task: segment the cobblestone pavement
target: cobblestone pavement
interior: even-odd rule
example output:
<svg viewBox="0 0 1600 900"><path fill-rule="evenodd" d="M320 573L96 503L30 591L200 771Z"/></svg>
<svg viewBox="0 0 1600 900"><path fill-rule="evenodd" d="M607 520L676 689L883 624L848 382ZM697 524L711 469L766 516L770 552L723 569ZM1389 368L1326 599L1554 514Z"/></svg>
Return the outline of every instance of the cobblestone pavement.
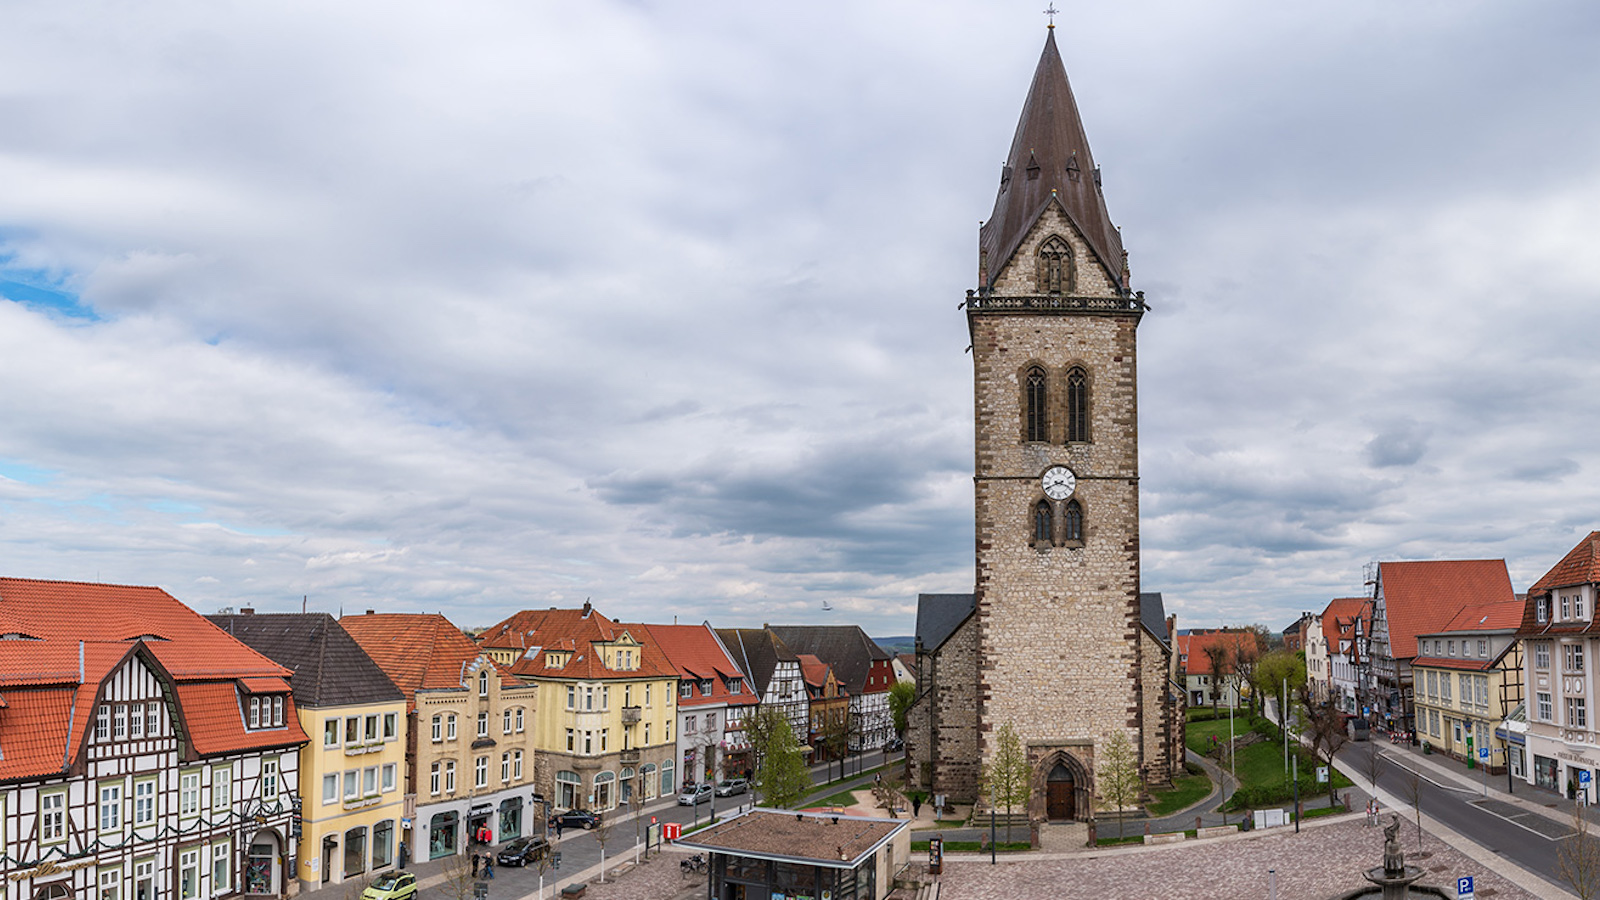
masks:
<svg viewBox="0 0 1600 900"><path fill-rule="evenodd" d="M682 855L666 854L631 869L612 882L610 875L605 885L597 883L590 878L584 900L688 900L705 897L706 875L684 876L679 865ZM562 881L562 887L571 882Z"/></svg>
<svg viewBox="0 0 1600 900"><path fill-rule="evenodd" d="M987 858L947 855L940 900L1107 900L1228 900L1269 897L1268 870L1275 868L1279 900L1324 900L1367 885L1360 871L1382 864L1383 836L1380 828L1367 826L1362 815L1306 825L1298 835L1290 828L1166 846L1006 859L992 866ZM1416 828L1407 822L1400 833L1408 864L1425 869L1420 883L1439 886L1454 897L1456 877L1474 875L1477 896L1506 900L1531 900L1534 896L1431 835L1423 834L1422 857L1418 853Z"/></svg>

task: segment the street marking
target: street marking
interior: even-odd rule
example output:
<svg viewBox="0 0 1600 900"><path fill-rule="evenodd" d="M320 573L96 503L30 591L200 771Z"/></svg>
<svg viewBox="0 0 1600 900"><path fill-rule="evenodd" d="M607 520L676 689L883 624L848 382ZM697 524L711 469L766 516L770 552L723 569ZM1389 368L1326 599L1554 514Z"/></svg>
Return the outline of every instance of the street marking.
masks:
<svg viewBox="0 0 1600 900"><path fill-rule="evenodd" d="M1574 834L1569 828L1536 813L1519 809L1511 804L1490 798L1481 798L1467 802L1483 811L1495 816L1553 842L1570 837ZM1527 819L1527 822L1518 820Z"/></svg>

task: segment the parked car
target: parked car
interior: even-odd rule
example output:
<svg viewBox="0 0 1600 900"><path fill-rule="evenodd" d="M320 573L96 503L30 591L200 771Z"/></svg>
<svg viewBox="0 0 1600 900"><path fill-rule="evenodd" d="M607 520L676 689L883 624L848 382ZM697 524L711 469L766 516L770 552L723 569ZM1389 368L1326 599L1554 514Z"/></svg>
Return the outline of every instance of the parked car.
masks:
<svg viewBox="0 0 1600 900"><path fill-rule="evenodd" d="M883 748L885 752L899 752L905 749L904 741L898 737L889 739L884 745Z"/></svg>
<svg viewBox="0 0 1600 900"><path fill-rule="evenodd" d="M715 791L716 796L730 796L745 793L748 789L748 780L741 777L725 779L716 786Z"/></svg>
<svg viewBox="0 0 1600 900"><path fill-rule="evenodd" d="M410 872L391 872L380 875L371 885L364 889L361 895L362 900L413 900L417 893L417 882L415 874Z"/></svg>
<svg viewBox="0 0 1600 900"><path fill-rule="evenodd" d="M552 816L548 822L553 829L559 822L562 828L582 828L586 830L593 829L599 824L600 818L598 814L579 809L572 809Z"/></svg>
<svg viewBox="0 0 1600 900"><path fill-rule="evenodd" d="M685 785L677 798L678 805L693 806L701 802L707 802L712 798L714 790L712 785L707 783Z"/></svg>
<svg viewBox="0 0 1600 900"><path fill-rule="evenodd" d="M500 851L497 855L497 860L500 865L522 867L529 863L536 863L550 851L550 845L544 837L532 836L515 840Z"/></svg>

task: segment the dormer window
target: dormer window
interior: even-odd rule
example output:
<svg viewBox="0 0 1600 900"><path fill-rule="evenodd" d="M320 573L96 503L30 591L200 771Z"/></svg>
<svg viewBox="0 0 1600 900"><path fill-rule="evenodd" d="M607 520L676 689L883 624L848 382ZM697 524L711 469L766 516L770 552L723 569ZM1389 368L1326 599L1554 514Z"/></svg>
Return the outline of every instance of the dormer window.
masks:
<svg viewBox="0 0 1600 900"><path fill-rule="evenodd" d="M253 729L278 728L284 725L285 696L280 694L267 694L265 695L252 695L248 702L248 728Z"/></svg>
<svg viewBox="0 0 1600 900"><path fill-rule="evenodd" d="M478 677L478 689L480 697L487 697L489 693L489 676L487 670L480 670Z"/></svg>
<svg viewBox="0 0 1600 900"><path fill-rule="evenodd" d="M1570 595L1562 595L1561 600L1561 618L1564 620L1571 618L1570 599Z"/></svg>
<svg viewBox="0 0 1600 900"><path fill-rule="evenodd" d="M1584 605L1584 600L1582 594L1576 594L1572 596L1573 617L1580 620L1585 618Z"/></svg>
<svg viewBox="0 0 1600 900"><path fill-rule="evenodd" d="M1546 596L1536 599L1536 621L1540 623L1546 623L1550 621L1551 607L1551 598Z"/></svg>

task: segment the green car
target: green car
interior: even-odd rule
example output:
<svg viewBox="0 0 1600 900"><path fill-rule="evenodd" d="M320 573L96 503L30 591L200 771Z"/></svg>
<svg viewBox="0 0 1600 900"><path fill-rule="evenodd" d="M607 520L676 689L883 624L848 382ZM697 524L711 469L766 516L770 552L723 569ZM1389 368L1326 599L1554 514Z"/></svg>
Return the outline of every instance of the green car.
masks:
<svg viewBox="0 0 1600 900"><path fill-rule="evenodd" d="M362 900L413 900L417 892L416 876L409 872L390 872L380 876L361 893Z"/></svg>

